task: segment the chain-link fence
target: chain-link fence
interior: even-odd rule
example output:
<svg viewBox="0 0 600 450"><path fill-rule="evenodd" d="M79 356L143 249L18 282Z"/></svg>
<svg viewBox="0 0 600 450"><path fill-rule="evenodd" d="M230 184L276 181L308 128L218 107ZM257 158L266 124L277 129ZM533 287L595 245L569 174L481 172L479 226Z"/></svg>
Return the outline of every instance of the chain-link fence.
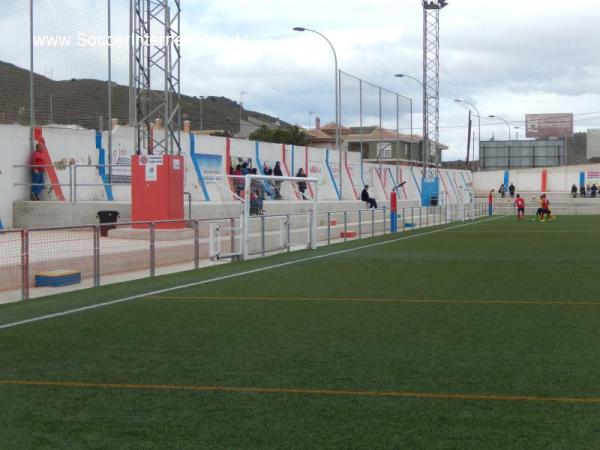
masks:
<svg viewBox="0 0 600 450"><path fill-rule="evenodd" d="M371 83L351 74L340 71L340 113L343 138L347 145L348 150L360 152L364 160L396 162L419 161L419 139L414 132L412 113L412 99L378 85Z"/></svg>
<svg viewBox="0 0 600 450"><path fill-rule="evenodd" d="M53 124L85 127L90 129L107 128L111 117L117 118L120 123L127 123L129 119L129 89L123 86L117 87L115 82L127 86L129 82L129 38L130 34L129 3L112 0L38 0L14 2L10 8L4 8L0 24L0 123L11 123L44 125Z"/></svg>

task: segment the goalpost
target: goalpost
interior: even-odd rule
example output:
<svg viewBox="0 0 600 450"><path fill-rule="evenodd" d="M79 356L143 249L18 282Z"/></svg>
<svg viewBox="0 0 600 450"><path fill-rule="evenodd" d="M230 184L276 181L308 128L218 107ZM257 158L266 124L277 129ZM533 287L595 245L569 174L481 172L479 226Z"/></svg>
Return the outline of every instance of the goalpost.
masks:
<svg viewBox="0 0 600 450"><path fill-rule="evenodd" d="M463 188L459 190L460 195L459 196L460 216L459 218L462 222L475 219L475 195L473 189L467 188Z"/></svg>
<svg viewBox="0 0 600 450"><path fill-rule="evenodd" d="M243 260L253 256L282 251L290 251L292 247L301 248L316 249L318 238L318 205L319 191L318 180L314 178L249 175L242 177L234 177L232 183L239 188L243 187L240 196L243 202L243 214L241 218L241 239L240 252Z"/></svg>

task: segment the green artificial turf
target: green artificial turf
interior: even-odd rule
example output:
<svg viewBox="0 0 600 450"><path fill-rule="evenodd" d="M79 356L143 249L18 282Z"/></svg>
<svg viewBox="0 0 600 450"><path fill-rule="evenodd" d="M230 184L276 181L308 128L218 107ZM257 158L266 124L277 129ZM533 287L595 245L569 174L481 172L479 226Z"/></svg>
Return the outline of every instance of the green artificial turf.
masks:
<svg viewBox="0 0 600 450"><path fill-rule="evenodd" d="M6 448L481 448L596 448L600 447L600 300L596 290L600 260L600 217L561 217L555 223L516 223L513 217L437 229L432 233L389 236L136 282L127 283L0 307L0 324L212 278L374 244L381 244L68 315L0 330L0 436ZM36 386L18 384L22 381L42 382Z"/></svg>

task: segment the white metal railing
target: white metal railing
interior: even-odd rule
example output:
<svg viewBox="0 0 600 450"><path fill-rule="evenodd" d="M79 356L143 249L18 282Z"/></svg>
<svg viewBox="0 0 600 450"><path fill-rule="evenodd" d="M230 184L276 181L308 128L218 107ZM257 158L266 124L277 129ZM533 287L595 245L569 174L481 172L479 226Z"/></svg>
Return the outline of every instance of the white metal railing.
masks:
<svg viewBox="0 0 600 450"><path fill-rule="evenodd" d="M391 234L390 209L376 209L315 213L312 209L305 213L252 217L252 223L243 217L215 219L146 222L106 223L82 226L27 229L23 230L0 230L0 291L14 292L14 300L30 298L31 289L39 272L58 269L79 271L90 287L123 280L123 274L135 273L139 276L155 276L158 268L173 267L175 271L199 268L202 261L259 257L277 253ZM485 201L474 204L400 208L397 212L399 233L483 217L488 213ZM174 239L164 239L171 233L177 233ZM162 230L176 226L176 230Z"/></svg>

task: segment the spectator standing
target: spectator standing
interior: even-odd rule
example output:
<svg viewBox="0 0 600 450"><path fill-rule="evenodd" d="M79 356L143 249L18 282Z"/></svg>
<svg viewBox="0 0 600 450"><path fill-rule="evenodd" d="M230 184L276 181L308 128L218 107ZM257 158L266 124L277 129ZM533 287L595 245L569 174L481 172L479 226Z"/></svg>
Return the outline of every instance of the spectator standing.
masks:
<svg viewBox="0 0 600 450"><path fill-rule="evenodd" d="M506 190L505 185L503 184L501 184L499 190L499 192L502 198L505 198Z"/></svg>
<svg viewBox="0 0 600 450"><path fill-rule="evenodd" d="M574 184L573 183L571 190L572 197L575 198L577 197L578 190L576 185Z"/></svg>
<svg viewBox="0 0 600 450"><path fill-rule="evenodd" d="M509 193L512 199L513 197L514 199L515 191L515 187L513 183L510 183L509 189Z"/></svg>
<svg viewBox="0 0 600 450"><path fill-rule="evenodd" d="M31 198L34 200L39 201L40 199L39 195L43 190L45 186L44 183L44 175L46 168L44 167L45 163L45 160L43 156L42 149L40 144L36 144L35 149L31 157Z"/></svg>
<svg viewBox="0 0 600 450"><path fill-rule="evenodd" d="M269 166L267 162L265 162L263 166L263 171L265 176L272 176L273 172L273 171Z"/></svg>
<svg viewBox="0 0 600 450"><path fill-rule="evenodd" d="M252 179L250 184L251 188L250 199L250 215L258 215L263 214L263 204L265 192L264 191L264 185L262 181L256 179ZM251 175L258 175L258 171L255 167L249 170Z"/></svg>
<svg viewBox="0 0 600 450"><path fill-rule="evenodd" d="M307 188L307 183L304 181L299 181L298 184L298 190L300 191L303 200L306 200L305 192ZM307 177L303 169L304 168L299 168L298 173L297 171L296 177L301 178L305 178Z"/></svg>
<svg viewBox="0 0 600 450"><path fill-rule="evenodd" d="M361 193L361 200L367 203L369 208L373 208L377 209L378 208L376 200L369 195L368 190L369 186L365 184L365 186Z"/></svg>
<svg viewBox="0 0 600 450"><path fill-rule="evenodd" d="M241 168L241 172L243 176L250 174L250 171L249 166L247 161L244 161L242 164Z"/></svg>
<svg viewBox="0 0 600 450"><path fill-rule="evenodd" d="M241 192L243 191L245 182L242 173L241 165L237 164L235 169L233 173L234 176L233 181L236 194L238 197L241 196Z"/></svg>
<svg viewBox="0 0 600 450"><path fill-rule="evenodd" d="M281 192L281 186L282 182L280 181L275 181L275 198L276 200L280 200L282 199ZM277 161L274 168L273 169L273 176L278 177L282 177L283 173L280 166L280 163L281 162Z"/></svg>
<svg viewBox="0 0 600 450"><path fill-rule="evenodd" d="M586 189L584 185L582 184L580 187L580 198L585 198L586 196Z"/></svg>
<svg viewBox="0 0 600 450"><path fill-rule="evenodd" d="M593 184L591 188L591 196L592 198L596 198L596 195L598 191L598 186L597 188L596 184Z"/></svg>

